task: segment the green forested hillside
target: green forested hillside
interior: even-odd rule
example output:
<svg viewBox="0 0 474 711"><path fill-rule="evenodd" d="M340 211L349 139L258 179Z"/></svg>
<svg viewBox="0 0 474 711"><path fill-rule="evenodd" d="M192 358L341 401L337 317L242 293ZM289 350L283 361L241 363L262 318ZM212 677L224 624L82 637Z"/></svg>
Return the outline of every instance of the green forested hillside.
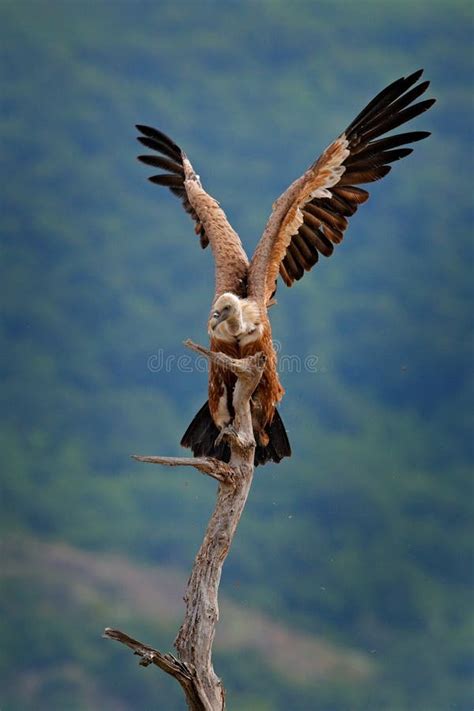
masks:
<svg viewBox="0 0 474 711"><path fill-rule="evenodd" d="M136 577L149 568L189 570L215 497L213 483L186 471L164 471L130 462L131 452L178 454L180 436L205 398L206 373L176 367L186 337L206 342L206 319L213 292L212 258L200 249L189 219L173 196L145 181L146 172L136 161L135 123L152 124L170 134L188 153L206 188L220 201L249 251L255 246L273 201L386 83L423 65L439 103L411 125L434 134L371 190L371 199L353 218L343 244L290 291L281 284L272 316L287 394L280 408L293 444L293 459L257 470L254 486L223 576L222 594L241 609L344 654L359 655L369 672L354 676L346 663L327 676L287 678L252 641L216 648L215 666L229 690L228 703L232 711L466 710L472 707L472 453L470 444L472 391L471 159L472 123L472 10L468 2L283 1L183 2L2 0L0 4L1 254L1 512L2 548L0 687L1 711L184 708L179 689L151 669L140 670L126 652L100 639L102 627L123 621L126 631L162 649L170 649L177 622L162 609L149 621L149 605L122 591L127 574L99 578L94 573L117 555ZM57 547L87 562L74 577L54 564ZM176 582L171 592L178 606L183 591Z"/></svg>

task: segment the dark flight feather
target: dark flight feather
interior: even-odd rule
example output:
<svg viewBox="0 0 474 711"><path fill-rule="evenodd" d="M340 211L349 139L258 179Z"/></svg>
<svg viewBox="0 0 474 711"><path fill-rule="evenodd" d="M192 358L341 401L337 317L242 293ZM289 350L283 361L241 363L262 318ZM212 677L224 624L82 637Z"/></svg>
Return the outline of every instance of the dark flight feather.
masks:
<svg viewBox="0 0 474 711"><path fill-rule="evenodd" d="M359 171L353 170L349 168L342 176L338 184L340 186L351 185L354 183L365 183L374 182L385 176L391 170L391 166L386 166L382 165L381 167L375 168L368 167L367 169Z"/></svg>
<svg viewBox="0 0 474 711"><path fill-rule="evenodd" d="M342 231L347 228L348 222L345 217L332 210L329 204L322 206L320 202L316 203L309 202L305 207L303 214L310 224L315 223L317 227L319 226L318 222L322 222Z"/></svg>
<svg viewBox="0 0 474 711"><path fill-rule="evenodd" d="M303 225L300 228L298 234L294 235L293 239L300 253L304 256L305 262L309 266L304 268L308 270L313 266L316 260L314 258L314 252L308 244L304 238L302 234L302 229Z"/></svg>
<svg viewBox="0 0 474 711"><path fill-rule="evenodd" d="M155 184L167 187L181 188L183 184L183 181L181 177L171 174L162 174L160 175L155 175L148 178L149 181Z"/></svg>
<svg viewBox="0 0 474 711"><path fill-rule="evenodd" d="M190 215L196 224L196 232L199 236L201 247L207 248L209 241L204 229L195 211L188 200L184 180L183 154L180 148L164 133L154 128L143 125L135 126L143 135L137 137L138 141L158 154L138 156L138 160L145 164L168 172L149 177L150 182L169 188L172 193L180 199L186 212Z"/></svg>
<svg viewBox="0 0 474 711"><path fill-rule="evenodd" d="M175 151L173 150L167 145L162 142L150 137L142 136L138 136L137 140L143 145L162 154L167 156L173 160L178 160Z"/></svg>
<svg viewBox="0 0 474 711"><path fill-rule="evenodd" d="M289 286L302 276L301 269L308 270L308 257L302 258L299 253L305 254L300 241L328 257L334 249L333 244L342 241L344 232L348 225L347 220L370 195L367 191L357 187L358 184L370 183L381 179L390 172L393 163L412 154L413 148L406 148L407 144L422 140L431 134L426 131L411 131L392 136L378 137L419 116L431 107L436 100L430 99L414 103L428 89L429 81L417 83L423 73L421 69L408 76L397 79L376 95L354 119L343 134L348 142L349 155L341 165L346 168L336 184L328 189L332 196L315 198L301 206L304 222L292 237L283 260L284 270L280 271L285 282Z"/></svg>
<svg viewBox="0 0 474 711"><path fill-rule="evenodd" d="M346 130L346 135L354 128L364 121L366 121L375 114L378 113L391 103L396 98L402 94L414 84L416 83L423 73L423 68L415 72L407 78L401 78L393 82L375 96L362 110L351 123Z"/></svg>
<svg viewBox="0 0 474 711"><path fill-rule="evenodd" d="M138 155L138 160L144 163L144 164L159 168L184 176L184 170L183 166L170 159L159 156L151 155Z"/></svg>
<svg viewBox="0 0 474 711"><path fill-rule="evenodd" d="M366 168L383 166L397 161L409 155L414 151L410 148L398 148L394 150L379 152L372 155L364 155L357 153L354 155L353 160L347 162L348 167L348 171L360 172Z"/></svg>
<svg viewBox="0 0 474 711"><path fill-rule="evenodd" d="M142 134L155 140L167 146L169 150L173 151L175 156L178 161L180 161L182 153L180 148L165 134L157 129L148 126L142 125L137 124L136 127Z"/></svg>
<svg viewBox="0 0 474 711"><path fill-rule="evenodd" d="M317 250L321 254L326 257L330 256L332 253L334 248L330 241L323 234L320 229L313 227L309 228L307 225L303 224L300 228L301 233L304 234L306 240L312 244Z"/></svg>
<svg viewBox="0 0 474 711"><path fill-rule="evenodd" d="M293 261L293 266L292 270L296 280L298 280L303 276L304 272L304 263L296 247L292 241L288 246L287 254Z"/></svg>

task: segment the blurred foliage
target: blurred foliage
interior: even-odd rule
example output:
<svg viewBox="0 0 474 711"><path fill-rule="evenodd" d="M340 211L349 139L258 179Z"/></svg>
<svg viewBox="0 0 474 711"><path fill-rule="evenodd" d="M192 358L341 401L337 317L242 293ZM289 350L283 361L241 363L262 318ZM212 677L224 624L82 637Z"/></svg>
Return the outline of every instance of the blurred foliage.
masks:
<svg viewBox="0 0 474 711"><path fill-rule="evenodd" d="M472 689L469 635L469 587L472 582L472 501L470 432L472 393L470 194L472 123L472 8L469 2L283 1L183 2L2 0L0 7L2 173L1 246L1 371L2 531L67 542L92 551L118 551L136 560L190 566L213 502L214 484L187 472L166 472L129 463L130 452L178 454L180 436L205 396L206 373L179 371L175 364L187 336L204 343L207 312L213 292L212 256L201 254L189 220L173 197L146 182L143 167L135 163L134 122L149 123L167 132L186 150L207 187L221 202L248 249L253 250L273 201L384 84L423 65L439 104L412 125L434 134L372 191L371 201L355 216L339 252L289 292L281 285L272 318L282 354L317 357L317 372L282 372L287 394L281 409L295 450L292 460L259 470L224 576L221 589L229 596L300 629L375 655L379 676L355 688L348 680L301 689L272 674L257 657L220 655L215 662L229 690L229 706L235 710L469 709ZM38 577L2 585L2 668L3 710L155 707L158 693L165 709L183 708L178 690L157 674L137 672L128 654L97 641L103 617L51 598ZM20 696L25 650L33 681ZM165 368L154 368L160 356L176 358Z"/></svg>

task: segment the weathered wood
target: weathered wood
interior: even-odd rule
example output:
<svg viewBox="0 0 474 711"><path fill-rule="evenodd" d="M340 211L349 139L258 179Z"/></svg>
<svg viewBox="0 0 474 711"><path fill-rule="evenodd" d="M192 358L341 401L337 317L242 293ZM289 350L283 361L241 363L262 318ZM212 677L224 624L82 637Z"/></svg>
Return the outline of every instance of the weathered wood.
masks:
<svg viewBox="0 0 474 711"><path fill-rule="evenodd" d="M110 628L105 628L103 637L118 641L129 647L136 655L141 657L139 664L145 667L154 664L167 673L173 676L181 685L184 691L189 708L195 711L213 711L212 707L204 703L201 699L202 693L200 689L199 682L185 663L182 662L171 654L164 654L130 637L121 631Z"/></svg>
<svg viewBox="0 0 474 711"><path fill-rule="evenodd" d="M180 457L150 456L138 455L132 455L132 458L138 461L148 463L159 464L172 467L177 466L192 466L204 474L206 474L219 481L226 481L230 483L234 482L234 470L229 464L213 458L199 457L200 458Z"/></svg>
<svg viewBox="0 0 474 711"><path fill-rule="evenodd" d="M184 598L186 606L185 616L175 641L178 657L168 654L163 654L117 630L106 629L103 635L129 646L141 659L140 664L146 666L153 664L175 677L183 688L188 706L193 711L223 711L225 707L225 690L213 667L212 660L212 649L216 627L219 618L218 591L223 565L228 553L252 484L254 469L254 455L255 447L250 406L250 399L261 378L266 359L261 353L242 359L233 359L221 353L216 353L186 340L185 345L223 367L227 367L238 376L233 398L235 414L233 425L222 433L222 437L228 440L232 452L229 465L212 458L183 458L133 455L138 461L174 466L192 466L219 481L216 505L211 517L201 546L196 556Z"/></svg>

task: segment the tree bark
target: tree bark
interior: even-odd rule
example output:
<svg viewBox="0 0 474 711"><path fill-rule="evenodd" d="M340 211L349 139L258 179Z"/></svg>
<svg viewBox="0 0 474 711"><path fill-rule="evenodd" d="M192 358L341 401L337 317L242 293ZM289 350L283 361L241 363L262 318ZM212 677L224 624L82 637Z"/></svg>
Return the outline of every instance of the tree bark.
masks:
<svg viewBox="0 0 474 711"><path fill-rule="evenodd" d="M221 353L216 353L186 340L185 345L221 366L229 368L237 377L233 398L235 416L233 424L220 434L229 441L231 452L229 465L212 458L182 458L133 455L139 461L174 466L191 466L219 481L217 500L200 548L196 556L184 598L186 606L185 616L175 641L178 657L160 652L132 638L118 630L106 628L104 636L122 643L132 649L141 658L139 663L143 666L154 664L175 678L182 686L188 706L193 711L222 711L225 707L225 690L213 667L212 660L212 649L216 626L219 618L218 591L223 565L228 553L251 487L254 470L254 455L255 447L250 406L250 399L261 378L266 359L261 353L242 359L233 359Z"/></svg>

